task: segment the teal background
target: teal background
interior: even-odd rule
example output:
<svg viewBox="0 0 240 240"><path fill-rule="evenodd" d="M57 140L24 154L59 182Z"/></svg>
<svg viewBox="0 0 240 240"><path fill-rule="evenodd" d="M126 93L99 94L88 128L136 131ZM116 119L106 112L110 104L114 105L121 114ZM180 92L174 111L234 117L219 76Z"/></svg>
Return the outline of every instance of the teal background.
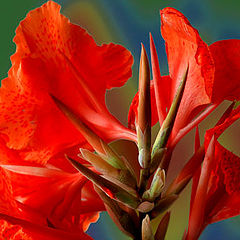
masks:
<svg viewBox="0 0 240 240"><path fill-rule="evenodd" d="M133 78L129 81L125 87L119 90L114 90L108 94L107 98L110 110L126 125L127 113L131 100L135 93L137 88L137 73L138 61L140 53L140 43L143 42L148 52L149 46L149 31L153 34L159 54L162 73L167 74L167 64L164 43L160 35L159 9L169 6L176 8L182 12L189 20L194 27L198 29L203 40L209 44L221 39L236 38L240 38L240 0L159 0L65 0L60 1L55 1L62 5L62 12L74 22L87 29L94 37L99 44L106 42L113 42L122 44L130 50L135 58ZM12 41L16 27L29 10L38 7L46 1L34 0L9 0L0 2L0 79L7 77L7 72L10 67L10 56L15 52L15 47ZM240 218L236 217L231 219L209 226L204 232L200 239L205 240L211 239L224 240L226 239L231 240L240 239ZM179 199L174 208L171 222L167 237L167 240L180 239L187 223L189 198L189 188L184 192L183 196ZM92 236L97 240L123 240L128 239L122 235L109 218L106 213L102 213L100 219L97 224L92 224L88 232ZM194 137L190 134L179 148L180 153L188 155L185 151L185 147ZM121 101L117 108L114 106ZM239 145L235 144L239 150Z"/></svg>

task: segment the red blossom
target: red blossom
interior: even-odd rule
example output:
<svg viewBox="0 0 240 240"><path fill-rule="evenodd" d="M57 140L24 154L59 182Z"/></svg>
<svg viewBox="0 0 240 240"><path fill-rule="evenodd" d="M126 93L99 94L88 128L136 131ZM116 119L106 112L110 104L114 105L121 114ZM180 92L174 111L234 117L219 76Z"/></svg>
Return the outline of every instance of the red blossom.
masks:
<svg viewBox="0 0 240 240"><path fill-rule="evenodd" d="M99 212L105 210L104 202L111 211L114 219L123 213L118 222L125 231L133 219L137 221L142 214L136 214L149 199L137 193L141 192L141 179L139 190L136 186L135 171L130 172L124 164L129 162L111 150L107 143L120 138L136 141L136 134L122 125L108 110L105 103L105 96L108 89L123 86L130 77L133 60L130 52L120 45L110 44L97 45L92 37L82 28L69 22L60 12L60 6L51 0L41 7L30 12L17 28L14 40L17 47L16 53L11 57L12 65L7 78L3 80L0 92L0 238L14 240L20 239L27 240L44 239L48 240L74 239L92 240L85 232L91 223L98 220ZM240 40L219 41L209 46L205 43L183 14L172 8L161 9L161 31L165 42L169 68L169 76L161 76L157 53L153 39L150 34L151 59L153 79L150 84L152 117L143 115L149 113L148 108L142 108L143 135L147 119L154 125L158 120L163 125L182 79L187 79L183 94L179 92L179 100L175 105L174 126L171 118L164 132L164 144L161 148L164 152L163 161L170 161L173 148L180 138L195 126L225 99L233 101L240 98L239 74ZM183 186L193 177L189 225L186 239L196 240L208 224L240 214L240 158L223 147L217 140L223 131L240 117L240 107L234 110L231 106L215 127L207 131L204 144L205 148L200 146L199 132L197 131L195 145L195 153L170 188L177 197ZM94 155L94 161L101 159L109 171L113 169L119 179L114 179L112 185L107 175L105 181L118 195L119 205L111 198L112 192L106 195L99 190L100 197L95 191L92 182L88 181L87 177L97 185L101 180L105 190L104 178L96 174L94 169L89 164L87 169L85 160L77 158L80 149L95 149L100 158ZM132 102L129 113L129 128L134 129L138 116L139 94L137 93ZM122 187L128 179L133 181L134 189L129 187L130 194ZM65 153L73 163L80 161L78 168L86 177L79 172L65 159ZM147 92L145 84L149 83L149 68L142 70L146 78L142 88ZM146 171L146 181L146 187L151 174ZM167 174L167 165L160 165ZM89 151L81 150L83 156ZM160 157L160 152L156 151L156 156ZM157 196L161 202L162 194ZM149 154L150 168L152 163ZM106 186L106 194L110 191Z"/></svg>

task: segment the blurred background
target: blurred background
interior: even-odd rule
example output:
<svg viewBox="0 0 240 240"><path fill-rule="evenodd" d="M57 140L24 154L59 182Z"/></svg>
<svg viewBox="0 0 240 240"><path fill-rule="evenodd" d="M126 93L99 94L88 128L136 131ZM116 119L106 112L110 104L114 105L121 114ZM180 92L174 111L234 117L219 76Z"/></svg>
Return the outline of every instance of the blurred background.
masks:
<svg viewBox="0 0 240 240"><path fill-rule="evenodd" d="M99 44L111 42L122 44L131 51L134 57L135 61L133 68L133 76L123 88L119 89L115 89L108 93L107 98L109 108L111 112L125 124L127 123L127 115L129 106L137 88L138 65L140 53L140 44L143 43L149 52L149 31L153 34L160 58L161 72L167 75L167 65L164 42L160 34L160 28L159 9L169 6L180 10L189 20L194 27L198 29L203 40L209 44L221 39L240 38L240 0L187 0L54 0L62 5L62 13L72 20L71 21L87 29ZM15 46L12 40L15 34L15 30L19 23L25 16L28 11L41 5L47 1L39 0L10 0L6 1L1 1L0 10L0 79L5 78L10 67L10 56L15 52ZM183 194L172 209L172 215L169 229L166 240L180 239L188 222L189 187ZM209 226L204 232L200 239L203 240L214 239L221 240L226 239L231 240L240 239L240 217L236 217L231 219ZM127 239L114 225L106 213L102 213L100 220L89 228L88 233L96 240L123 240ZM181 153L181 159L176 163L180 166L184 164L182 160L190 156L189 145L193 140L193 133L190 133L179 145L174 155L178 159ZM233 137L231 132L227 131L221 139L226 146L236 154L240 154L239 143L239 129ZM214 117L210 118L202 124L200 130L204 131L208 127L212 127L216 119L214 118L221 113L221 109L215 112ZM171 166L173 174L177 166Z"/></svg>

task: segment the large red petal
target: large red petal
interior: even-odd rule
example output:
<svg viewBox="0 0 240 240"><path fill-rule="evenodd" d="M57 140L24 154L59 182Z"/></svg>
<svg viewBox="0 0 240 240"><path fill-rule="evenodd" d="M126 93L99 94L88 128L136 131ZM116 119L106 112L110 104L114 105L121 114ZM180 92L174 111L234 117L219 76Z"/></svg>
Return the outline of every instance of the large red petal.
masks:
<svg viewBox="0 0 240 240"><path fill-rule="evenodd" d="M189 64L188 76L183 96L176 119L174 129L174 133L186 125L199 111L194 111L198 107L210 103L210 99L209 96L211 95L214 72L214 65L207 45L202 40L199 35L197 30L193 28L183 14L172 8L166 8L161 11L161 29L162 35L166 43L166 49L168 58L169 72L170 76L173 81L171 90L169 94L171 95L171 100L173 99L180 82Z"/></svg>
<svg viewBox="0 0 240 240"><path fill-rule="evenodd" d="M14 40L17 46L17 51L12 57L12 66L7 79L3 80L3 85L0 91L0 129L9 147L23 150L24 159L34 159L40 161L45 161L64 147L70 147L74 145L87 143L55 106L49 95L53 95L70 107L90 127L105 140L110 141L118 138L135 139L135 135L119 123L108 111L105 105L105 94L107 89L122 86L131 75L131 68L133 59L129 51L121 46L113 44L98 46L90 35L82 28L69 22L69 20L59 13L60 6L53 1L49 1L41 7L30 12L16 30L16 36Z"/></svg>
<svg viewBox="0 0 240 240"><path fill-rule="evenodd" d="M209 46L210 51L214 61L215 67L215 75L213 88L212 93L212 102L220 102L226 99L231 100L240 99L240 61L239 63L240 55L240 40L236 40L232 39L233 40L228 40L218 41L213 44Z"/></svg>

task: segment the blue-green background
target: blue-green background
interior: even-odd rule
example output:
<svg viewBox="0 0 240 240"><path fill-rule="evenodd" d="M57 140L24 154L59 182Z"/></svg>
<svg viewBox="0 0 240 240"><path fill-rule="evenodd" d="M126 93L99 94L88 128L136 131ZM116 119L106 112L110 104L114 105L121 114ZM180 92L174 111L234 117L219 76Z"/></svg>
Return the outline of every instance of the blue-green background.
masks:
<svg viewBox="0 0 240 240"><path fill-rule="evenodd" d="M160 58L161 69L162 73L167 74L167 66L164 45L160 35L159 9L169 6L176 8L182 12L199 31L202 38L209 44L221 39L236 38L240 38L240 0L55 0L63 6L62 11L72 22L77 23L88 30L95 38L98 43L107 42L114 42L122 44L130 50L133 54L135 59L134 70L134 76L124 88L120 90L115 90L109 94L108 99L113 99L113 101L109 101L111 110L122 122L126 124L127 114L129 105L137 87L137 70L140 51L140 44L142 41L148 50L149 46L149 31L154 36ZM12 41L16 27L25 16L28 11L41 5L47 1L37 0L9 0L0 2L0 79L5 78L10 67L10 56L14 53L15 47ZM224 240L226 239L231 240L240 239L240 218L238 217L209 226L205 231L200 239L205 240L211 239ZM180 239L187 223L189 199L189 191L187 190L177 203L173 210L173 214L168 233L167 240ZM92 236L97 240L123 240L127 238L121 234L109 218L106 213L102 213L101 217L98 223L92 225L88 232ZM117 101L121 101L121 106L114 108ZM193 136L189 136L190 141Z"/></svg>

